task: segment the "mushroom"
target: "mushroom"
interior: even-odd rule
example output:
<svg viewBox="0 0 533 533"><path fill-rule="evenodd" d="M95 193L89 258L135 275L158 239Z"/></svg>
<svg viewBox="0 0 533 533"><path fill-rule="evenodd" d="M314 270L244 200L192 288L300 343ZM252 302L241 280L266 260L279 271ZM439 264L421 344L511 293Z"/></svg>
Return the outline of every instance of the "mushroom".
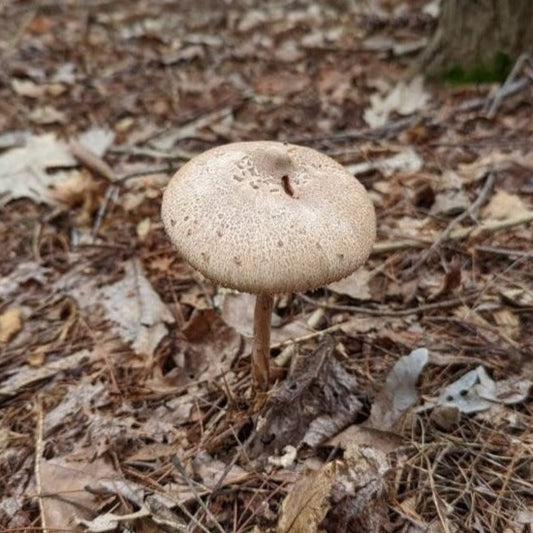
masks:
<svg viewBox="0 0 533 533"><path fill-rule="evenodd" d="M368 259L377 232L373 205L363 186L339 164L329 157L310 148L280 142L257 141L226 144L209 150L191 159L171 179L164 193L162 204L162 218L166 232L184 259L208 278L222 286L256 294L254 321L254 339L251 370L254 390L268 390L271 316L275 294L315 289L350 275Z"/></svg>

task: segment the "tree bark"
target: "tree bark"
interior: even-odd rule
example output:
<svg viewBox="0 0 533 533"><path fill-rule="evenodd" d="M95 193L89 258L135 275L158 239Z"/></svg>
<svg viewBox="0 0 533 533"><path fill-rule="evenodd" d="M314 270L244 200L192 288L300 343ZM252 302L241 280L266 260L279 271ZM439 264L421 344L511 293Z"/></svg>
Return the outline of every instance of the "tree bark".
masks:
<svg viewBox="0 0 533 533"><path fill-rule="evenodd" d="M421 57L415 71L424 73L430 77L438 77L458 81L494 81L503 79L521 53L533 52L533 0L442 0L441 13L435 34Z"/></svg>

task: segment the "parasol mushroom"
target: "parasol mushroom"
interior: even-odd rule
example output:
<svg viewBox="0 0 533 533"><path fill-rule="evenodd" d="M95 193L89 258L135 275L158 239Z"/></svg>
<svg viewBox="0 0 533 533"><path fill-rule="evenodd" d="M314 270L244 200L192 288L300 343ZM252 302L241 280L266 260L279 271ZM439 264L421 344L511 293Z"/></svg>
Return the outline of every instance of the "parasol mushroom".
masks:
<svg viewBox="0 0 533 533"><path fill-rule="evenodd" d="M254 318L254 342L252 354L252 376L254 389L268 390L271 316L275 294L315 289L349 275L367 260L375 239L376 225L373 205L363 186L339 164L326 155L307 147L272 141L257 141L226 144L209 150L191 159L171 179L163 196L162 217L167 234L184 259L208 278L220 285L257 295Z"/></svg>

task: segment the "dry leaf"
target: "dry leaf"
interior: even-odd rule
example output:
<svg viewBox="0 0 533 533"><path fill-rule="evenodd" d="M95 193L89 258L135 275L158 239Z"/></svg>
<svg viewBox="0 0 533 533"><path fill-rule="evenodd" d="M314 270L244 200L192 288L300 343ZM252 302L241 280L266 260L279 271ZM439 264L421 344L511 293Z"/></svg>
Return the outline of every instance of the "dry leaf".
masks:
<svg viewBox="0 0 533 533"><path fill-rule="evenodd" d="M383 176L388 177L398 173L405 174L412 174L417 172L423 167L423 161L413 148L408 147L389 157L351 165L346 165L345 169L357 176L377 169Z"/></svg>
<svg viewBox="0 0 533 533"><path fill-rule="evenodd" d="M65 123L67 120L66 114L49 105L48 105L46 106L37 108L32 111L28 116L29 120L37 124L42 125L48 125L56 123Z"/></svg>
<svg viewBox="0 0 533 533"><path fill-rule="evenodd" d="M98 498L85 490L86 486L103 477L112 477L116 474L111 464L103 459L99 459L89 462L80 462L64 457L60 457L49 460L41 460L40 465L41 487L42 492L47 495L42 501L43 511L43 521L49 529L57 529L62 530L73 525L76 516L83 516L88 518L92 512L97 510Z"/></svg>
<svg viewBox="0 0 533 533"><path fill-rule="evenodd" d="M528 212L528 208L524 201L517 195L508 193L504 190L497 190L492 197L487 205L482 209L481 214L483 218L490 219L502 220L514 217L521 214Z"/></svg>
<svg viewBox="0 0 533 533"><path fill-rule="evenodd" d="M429 94L424 90L422 77L416 77L408 84L400 81L387 96L383 97L378 93L373 94L370 98L371 106L364 111L364 119L370 127L375 128L382 126L387 122L391 113L395 112L401 115L409 115L421 109L423 109L429 99Z"/></svg>
<svg viewBox="0 0 533 533"><path fill-rule="evenodd" d="M70 174L65 171L49 173L50 169L59 168L74 167L77 163L64 143L57 140L52 133L39 136L34 136L27 139L25 146L14 148L0 155L0 206L13 199L26 197L38 202L55 203L49 192L49 187L66 179Z"/></svg>
<svg viewBox="0 0 533 533"><path fill-rule="evenodd" d="M11 376L3 382L0 387L0 400L4 397L9 397L19 393L24 388L40 380L49 378L62 371L79 368L84 362L95 357L95 352L91 352L87 350L82 350L68 356L64 356L60 359L38 368L32 368L26 365L22 365L15 374Z"/></svg>
<svg viewBox="0 0 533 533"><path fill-rule="evenodd" d="M22 317L20 309L16 308L9 308L0 315L0 344L7 344L22 328Z"/></svg>
<svg viewBox="0 0 533 533"><path fill-rule="evenodd" d="M56 290L68 293L75 299L83 310L90 312L95 306L103 306L106 318L112 321L112 330L127 342L131 343L133 349L138 354L151 356L161 340L168 332L165 323L174 323L174 317L168 308L161 300L144 274L141 263L137 260L132 260L124 265L125 271L124 277L117 282L107 285L103 285L95 278L86 277L82 272L73 270L70 274L59 279L55 286Z"/></svg>
<svg viewBox="0 0 533 533"><path fill-rule="evenodd" d="M371 300L372 298L368 284L373 277L373 273L365 268L361 268L349 276L328 285L329 289L338 294L344 294L349 296L354 299L364 301Z"/></svg>
<svg viewBox="0 0 533 533"><path fill-rule="evenodd" d="M201 480L206 487L213 489L218 486L225 485L230 485L235 483L239 483L249 478L250 474L237 465L232 465L229 469L227 464L212 457L205 451L200 451L194 458L191 464L193 471Z"/></svg>
<svg viewBox="0 0 533 533"><path fill-rule="evenodd" d="M311 473L297 481L284 501L277 531L279 533L318 533L324 531L363 531L367 533L378 533L384 530L387 518L386 510L387 506L386 497L387 483L385 477L389 467L385 454L369 447L352 445L344 454L344 459L327 463L317 471Z"/></svg>
<svg viewBox="0 0 533 533"><path fill-rule="evenodd" d="M384 431L391 431L395 425L418 400L418 394L416 388L416 384L420 375L428 360L428 349L420 348L412 351L409 355L401 357L396 363L387 377L385 386L376 398L372 406L371 414L366 424L372 428Z"/></svg>
<svg viewBox="0 0 533 533"><path fill-rule="evenodd" d="M471 413L488 410L501 404L516 404L525 401L528 396L533 385L531 380L516 377L497 382L493 380L482 366L478 366L477 368L465 374L456 381L445 388L438 399L438 405L449 405L456 406L462 413Z"/></svg>
<svg viewBox="0 0 533 533"><path fill-rule="evenodd" d="M315 353L299 357L292 373L269 397L257 426L257 431L252 444L251 452L254 456L279 454L286 445L298 446L303 443L313 447L329 438L352 421L361 408L356 378L348 373L333 355L333 342L328 338Z"/></svg>

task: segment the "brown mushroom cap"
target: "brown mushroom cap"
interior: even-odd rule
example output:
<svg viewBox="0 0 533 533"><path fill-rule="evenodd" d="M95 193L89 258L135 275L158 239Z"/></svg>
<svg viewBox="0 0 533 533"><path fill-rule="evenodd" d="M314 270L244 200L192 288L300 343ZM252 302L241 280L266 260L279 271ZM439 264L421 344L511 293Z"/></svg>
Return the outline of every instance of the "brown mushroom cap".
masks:
<svg viewBox="0 0 533 533"><path fill-rule="evenodd" d="M162 216L166 231L182 256L206 277L223 286L247 292L271 294L306 290L320 287L349 275L366 261L370 253L376 232L375 212L371 201L362 185L339 164L329 157L310 148L277 142L259 141L227 144L207 151L189 161L170 180L163 197Z"/></svg>

